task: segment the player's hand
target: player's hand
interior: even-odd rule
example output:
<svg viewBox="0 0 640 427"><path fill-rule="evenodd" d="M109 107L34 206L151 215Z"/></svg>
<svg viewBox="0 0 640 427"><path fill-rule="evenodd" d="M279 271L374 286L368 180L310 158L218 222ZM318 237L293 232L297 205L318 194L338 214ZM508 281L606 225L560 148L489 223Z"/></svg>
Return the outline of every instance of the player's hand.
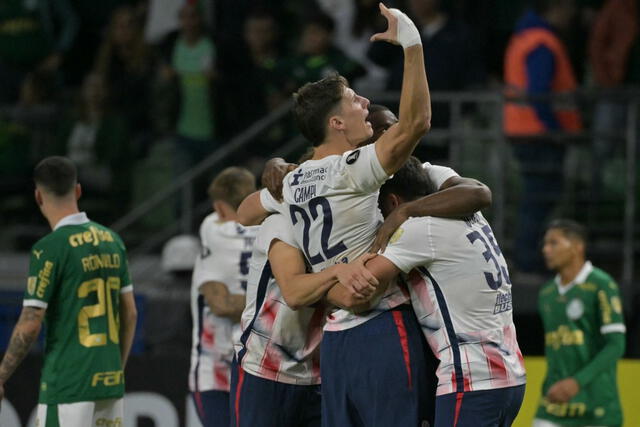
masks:
<svg viewBox="0 0 640 427"><path fill-rule="evenodd" d="M388 27L386 31L382 33L377 33L371 36L370 40L371 42L378 41L385 41L394 44L399 45L398 36L398 19L383 3L379 3L380 12L386 19L388 23Z"/></svg>
<svg viewBox="0 0 640 427"><path fill-rule="evenodd" d="M267 188L268 190L275 199L281 202L282 198L283 179L286 174L296 169L299 165L291 163L288 163L281 158L272 158L266 164L261 179L262 186Z"/></svg>
<svg viewBox="0 0 640 427"><path fill-rule="evenodd" d="M383 254L391 238L396 231L408 218L406 211L403 206L399 206L390 214L387 217L377 232L374 242L369 252L374 254L379 252Z"/></svg>
<svg viewBox="0 0 640 427"><path fill-rule="evenodd" d="M350 263L346 264L336 264L336 275L340 284L347 288L355 297L363 300L371 297L374 293L379 283L376 277L365 267L365 263L376 256L375 254L366 253Z"/></svg>
<svg viewBox="0 0 640 427"><path fill-rule="evenodd" d="M580 391L580 387L577 381L573 378L569 377L559 381L552 385L549 389L546 396L549 401L553 403L566 403L570 401Z"/></svg>

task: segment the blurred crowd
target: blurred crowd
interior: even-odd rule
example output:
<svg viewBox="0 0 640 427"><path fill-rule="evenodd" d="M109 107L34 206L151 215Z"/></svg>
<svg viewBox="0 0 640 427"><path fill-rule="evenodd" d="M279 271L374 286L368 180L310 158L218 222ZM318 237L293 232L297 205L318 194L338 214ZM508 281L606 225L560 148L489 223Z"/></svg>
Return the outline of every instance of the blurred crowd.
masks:
<svg viewBox="0 0 640 427"><path fill-rule="evenodd" d="M264 115L281 105L304 82L316 80L335 70L346 77L356 89L366 94L401 88L403 55L398 47L369 43L370 35L385 28L375 0L3 0L0 5L0 184L3 194L2 221L24 220L25 192L34 163L47 154L68 155L78 166L86 202L98 220L109 223L171 178L186 170ZM502 86L505 49L518 21L529 8L552 2L519 0L387 0L388 5L406 10L421 30L431 91L453 91ZM579 86L613 87L640 82L640 49L638 41L638 9L636 0L575 0L562 28L554 28L565 45ZM246 157L266 155L295 132L293 124L283 124L260 138L265 149L258 147ZM434 108L433 127L449 126L448 110ZM616 106L601 106L609 115Z"/></svg>

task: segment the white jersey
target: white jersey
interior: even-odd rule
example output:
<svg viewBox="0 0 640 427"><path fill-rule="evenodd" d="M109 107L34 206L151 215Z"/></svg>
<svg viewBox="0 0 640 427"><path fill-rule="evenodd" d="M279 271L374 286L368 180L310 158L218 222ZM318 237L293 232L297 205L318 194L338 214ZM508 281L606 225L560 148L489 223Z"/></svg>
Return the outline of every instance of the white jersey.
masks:
<svg viewBox="0 0 640 427"><path fill-rule="evenodd" d="M481 214L477 213L465 221L430 217L408 219L395 233L383 255L407 275L413 307L428 343L440 362L437 370L438 380L437 395L459 392L492 389L520 385L526 382L524 363L517 341L512 316L511 284L506 263L489 225Z"/></svg>
<svg viewBox="0 0 640 427"><path fill-rule="evenodd" d="M240 326L229 318L217 316L211 312L204 297L199 291L202 284L211 281L224 283L231 294L245 294L249 269L249 264L257 227L244 227L233 221L221 222L216 212L206 217L200 228L200 236L202 247L202 253L196 260L192 278L191 297L191 306L193 325L191 360L189 386L191 391L200 391L215 390L230 391L230 366L234 353L233 342L240 336Z"/></svg>
<svg viewBox="0 0 640 427"><path fill-rule="evenodd" d="M279 211L290 219L296 243L304 253L314 272L318 272L334 264L350 262L366 252L372 244L378 227L383 219L378 207L379 188L388 178L377 157L374 144L339 155L332 155L319 160L309 160L284 178L283 187L284 204L277 203L265 189L260 197L264 208L273 212ZM371 311L357 315L343 309L335 309L328 314L325 330L333 331L348 329L359 325L387 310L409 301L408 291L393 283Z"/></svg>
<svg viewBox="0 0 640 427"><path fill-rule="evenodd" d="M242 336L236 347L239 362L243 369L253 375L270 380L291 384L310 385L320 383L319 345L321 340L325 314L325 310L321 303L317 308L301 308L295 311L287 306L278 285L273 277L268 259L268 251L273 240L280 240L296 248L288 218L277 214L271 216L264 221L257 236L254 247L247 290L247 303L241 319L242 329Z"/></svg>

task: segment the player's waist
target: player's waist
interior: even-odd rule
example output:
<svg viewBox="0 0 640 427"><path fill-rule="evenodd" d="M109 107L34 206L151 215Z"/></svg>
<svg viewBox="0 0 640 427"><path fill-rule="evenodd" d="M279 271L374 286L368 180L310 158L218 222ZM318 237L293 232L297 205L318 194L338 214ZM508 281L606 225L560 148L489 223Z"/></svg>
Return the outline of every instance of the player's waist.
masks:
<svg viewBox="0 0 640 427"><path fill-rule="evenodd" d="M408 299L397 298L384 304L379 304L371 310L361 314L355 314L349 311L341 309L329 314L327 317L327 321L324 327L324 332L339 332L357 327L377 317L382 314L391 310L412 310L408 300Z"/></svg>
<svg viewBox="0 0 640 427"><path fill-rule="evenodd" d="M301 364L295 363L281 365L278 369L271 369L261 364L261 360L255 358L254 355L246 354L242 359L241 363L242 369L254 376L268 380L286 384L297 385L317 385L321 383L320 372L319 368L315 368L312 362L308 361Z"/></svg>

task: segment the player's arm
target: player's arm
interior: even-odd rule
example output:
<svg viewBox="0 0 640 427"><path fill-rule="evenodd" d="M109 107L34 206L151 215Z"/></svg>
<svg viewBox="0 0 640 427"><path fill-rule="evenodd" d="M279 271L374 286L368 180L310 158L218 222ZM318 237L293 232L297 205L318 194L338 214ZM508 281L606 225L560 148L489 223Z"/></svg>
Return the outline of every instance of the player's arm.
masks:
<svg viewBox="0 0 640 427"><path fill-rule="evenodd" d="M437 192L409 202L404 203L396 208L392 213L388 215L384 222L377 232L375 240L370 252L375 253L379 251L384 251L391 237L398 227L410 217L419 217L430 216L448 218L463 218L491 205L492 201L492 193L488 186L474 179L457 176L453 176L445 181Z"/></svg>
<svg viewBox="0 0 640 427"><path fill-rule="evenodd" d="M123 370L126 365L132 345L135 333L137 318L137 311L133 291L120 293L120 349Z"/></svg>
<svg viewBox="0 0 640 427"><path fill-rule="evenodd" d="M399 121L385 132L375 143L376 154L383 168L388 175L395 173L407 160L424 134L430 129L431 111L431 104L424 62L424 56L419 32L411 20L403 13L395 9L388 9L380 3L381 14L388 20L388 28L386 32L375 34L371 37L371 41L384 40L394 44L400 44L404 51L404 71L399 110Z"/></svg>
<svg viewBox="0 0 640 427"><path fill-rule="evenodd" d="M264 208L260 198L261 190L258 190L245 198L239 206L237 212L238 216L237 221L241 224L245 226L259 225L272 213Z"/></svg>
<svg viewBox="0 0 640 427"><path fill-rule="evenodd" d="M22 310L21 314L12 334L8 347L0 364L0 401L4 394L4 385L28 353L34 343L37 339L40 332L46 309L32 306L25 306Z"/></svg>
<svg viewBox="0 0 640 427"><path fill-rule="evenodd" d="M235 322L239 322L240 318L245 306L245 296L237 294L230 293L226 285L223 283L215 281L207 281L200 286L199 291L204 297L211 311L217 316L229 318Z"/></svg>
<svg viewBox="0 0 640 427"><path fill-rule="evenodd" d="M311 305L321 300L331 288L341 288L350 298L361 303L374 293L378 282L364 267L364 258L352 264L337 264L317 273L306 273L306 266L302 252L298 249L280 240L275 239L271 244L268 255L274 277L288 306L294 310Z"/></svg>

